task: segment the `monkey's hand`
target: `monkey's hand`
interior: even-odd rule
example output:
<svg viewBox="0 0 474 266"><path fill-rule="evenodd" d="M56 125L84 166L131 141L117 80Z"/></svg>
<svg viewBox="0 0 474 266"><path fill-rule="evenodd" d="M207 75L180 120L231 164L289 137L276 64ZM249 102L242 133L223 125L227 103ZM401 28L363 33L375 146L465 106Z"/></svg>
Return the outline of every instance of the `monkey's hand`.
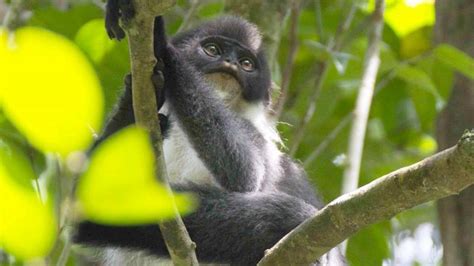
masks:
<svg viewBox="0 0 474 266"><path fill-rule="evenodd" d="M106 6L105 25L108 36L112 39L120 40L124 38L125 34L124 30L120 27L119 19L122 19L122 23L127 23L135 16L135 11L131 0L107 0Z"/></svg>

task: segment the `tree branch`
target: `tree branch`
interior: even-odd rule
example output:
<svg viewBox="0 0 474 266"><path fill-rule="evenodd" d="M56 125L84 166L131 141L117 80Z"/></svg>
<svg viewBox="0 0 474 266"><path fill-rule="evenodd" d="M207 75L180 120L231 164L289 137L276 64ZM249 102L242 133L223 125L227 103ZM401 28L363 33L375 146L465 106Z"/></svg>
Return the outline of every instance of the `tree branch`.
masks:
<svg viewBox="0 0 474 266"><path fill-rule="evenodd" d="M474 130L465 133L457 145L423 160L410 166L402 168L384 176L350 193L337 198L322 209L279 241L275 246L266 252L266 256L259 262L258 266L275 265L308 265L337 245L341 242L368 225L391 218L398 213L423 203L458 193L470 185L474 184Z"/></svg>
<svg viewBox="0 0 474 266"><path fill-rule="evenodd" d="M133 78L132 81L133 107L136 124L147 129L151 137L156 160L156 174L160 177L170 193L172 193L168 182L162 147L162 138L159 125L159 119L157 113L157 104L155 94L155 90L151 78L156 61L153 48L153 29L155 16L161 14L167 9L175 4L175 0L163 0L159 1L149 0L134 0L133 2L136 12L134 18L124 27L127 33L129 43L132 74ZM160 222L160 228L171 257L175 265L198 265L197 259L194 251L195 245L191 240L189 236L182 220L177 211L174 219L166 222Z"/></svg>
<svg viewBox="0 0 474 266"><path fill-rule="evenodd" d="M319 67L317 73L315 73L316 79L314 84L314 88L309 98L309 105L302 119L297 126L294 131L295 133L292 139L292 144L289 152L291 156L295 156L296 152L297 152L305 134L306 129L309 123L313 117L316 110L316 103L319 97L321 90L326 79L330 64L330 58L328 57L325 61L321 62ZM344 33L348 30L352 22L355 13L357 9L357 3L352 3L351 7L348 13L343 21L342 20L338 26L338 29L336 33L334 38L329 40L327 45L327 49L328 53L332 53L337 52L341 49L343 37Z"/></svg>
<svg viewBox="0 0 474 266"><path fill-rule="evenodd" d="M299 45L297 33L298 33L298 21L300 14L302 4L300 0L293 0L291 4L290 20L289 39L290 44L285 66L283 70L282 75L280 94L273 108L275 115L275 120L278 121L281 116L286 101L290 83L293 71L293 67L296 55Z"/></svg>
<svg viewBox="0 0 474 266"><path fill-rule="evenodd" d="M374 11L372 15L374 24L369 41L364 64L363 74L355 109L354 110L354 121L350 132L348 152L348 162L344 172L342 194L347 193L357 188L359 179L360 166L362 158L363 147L368 118L374 91L374 87L380 62L379 53L379 42L381 41L383 25L383 15L385 4L385 0L378 0Z"/></svg>
<svg viewBox="0 0 474 266"><path fill-rule="evenodd" d="M338 124L327 136L316 148L304 161L303 166L307 167L324 151L327 147L339 134L349 123L353 118L353 114L351 111L350 113L344 116Z"/></svg>

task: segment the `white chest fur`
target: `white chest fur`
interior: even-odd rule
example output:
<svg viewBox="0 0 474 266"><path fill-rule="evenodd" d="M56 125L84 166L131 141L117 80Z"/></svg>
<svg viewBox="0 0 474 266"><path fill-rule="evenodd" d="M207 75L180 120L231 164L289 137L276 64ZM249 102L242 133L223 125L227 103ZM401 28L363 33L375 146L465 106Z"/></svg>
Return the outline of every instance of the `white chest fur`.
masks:
<svg viewBox="0 0 474 266"><path fill-rule="evenodd" d="M214 181L214 179L190 143L186 135L177 123L174 122L169 133L169 137L164 141L163 148L169 179L171 183L180 183L190 181L201 184L211 184L218 185Z"/></svg>
<svg viewBox="0 0 474 266"><path fill-rule="evenodd" d="M169 133L163 144L163 147L167 170L170 182L173 184L181 183L189 181L201 184L211 184L219 187L219 185L198 155L182 129L176 121L172 121L172 125ZM279 158L281 154L275 143L281 142L279 136L273 125L266 116L264 106L260 104L253 105L249 104L234 106L236 112L246 119L253 123L257 130L260 132L267 142L264 148L265 152L265 159L269 161L272 166L265 170L265 166L258 167L260 172L259 176L263 177L268 170L273 173L266 173L272 176L278 176L279 172ZM165 102L162 110L166 114L168 109Z"/></svg>

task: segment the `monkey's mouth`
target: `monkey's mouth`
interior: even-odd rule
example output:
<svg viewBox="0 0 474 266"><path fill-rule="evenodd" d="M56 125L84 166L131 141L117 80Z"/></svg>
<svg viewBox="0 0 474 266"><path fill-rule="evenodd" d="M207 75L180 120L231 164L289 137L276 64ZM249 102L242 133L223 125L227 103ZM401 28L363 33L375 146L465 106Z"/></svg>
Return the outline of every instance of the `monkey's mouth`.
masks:
<svg viewBox="0 0 474 266"><path fill-rule="evenodd" d="M230 106L232 106L234 102L239 100L242 92L240 84L233 76L224 72L218 71L220 72L209 73L205 75L205 79L208 83L214 89L217 94L224 102Z"/></svg>
<svg viewBox="0 0 474 266"><path fill-rule="evenodd" d="M210 68L206 70L205 71L206 74L211 74L218 73L225 74L231 77L237 81L241 87L242 85L242 81L240 77L239 76L239 71L237 66L236 65L225 62L216 67Z"/></svg>

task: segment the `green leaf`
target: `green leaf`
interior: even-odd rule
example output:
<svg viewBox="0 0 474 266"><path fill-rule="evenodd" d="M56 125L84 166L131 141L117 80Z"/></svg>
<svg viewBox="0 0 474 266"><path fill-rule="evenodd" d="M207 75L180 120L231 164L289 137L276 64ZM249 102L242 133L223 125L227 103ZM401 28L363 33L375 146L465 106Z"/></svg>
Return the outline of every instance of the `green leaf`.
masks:
<svg viewBox="0 0 474 266"><path fill-rule="evenodd" d="M224 2L222 1L212 1L209 3L201 4L198 8L198 17L203 18L210 18L216 16L220 13L221 13L224 8Z"/></svg>
<svg viewBox="0 0 474 266"><path fill-rule="evenodd" d="M403 80L408 83L426 91L437 97L441 98L438 93L435 85L431 78L422 70L418 68L404 65L397 68L396 73L397 77Z"/></svg>
<svg viewBox="0 0 474 266"><path fill-rule="evenodd" d="M436 58L448 66L458 71L470 79L474 79L474 59L467 54L460 50L450 45L446 44L441 44L434 49L434 54Z"/></svg>
<svg viewBox="0 0 474 266"><path fill-rule="evenodd" d="M93 19L104 18L103 10L97 5L89 1L69 1L67 11L60 9L53 5L46 8L39 8L34 10L33 15L29 21L28 25L46 28L67 37L72 40L76 34L79 28L87 22ZM76 3L78 2L84 2L82 3ZM88 4L83 3L88 2Z"/></svg>
<svg viewBox="0 0 474 266"><path fill-rule="evenodd" d="M388 222L383 222L361 230L349 239L347 249L347 258L351 266L378 266L382 265L383 260L390 256L387 237L390 232L390 226Z"/></svg>
<svg viewBox="0 0 474 266"><path fill-rule="evenodd" d="M120 131L109 138L100 145L92 155L89 168L81 178L78 186L77 195L84 213L88 219L101 223L130 225L156 222L160 219L166 219L174 216L173 199L164 187L156 181L154 166L155 161L150 141L146 132L139 128L132 126ZM180 194L173 197L178 209L182 213L188 213L193 209L194 205L189 195L185 194Z"/></svg>
<svg viewBox="0 0 474 266"><path fill-rule="evenodd" d="M48 254L55 242L56 236L56 224L51 205L42 203L33 189L30 181L36 178L28 157L21 149L20 147L4 139L0 139L0 193L1 197L0 204L0 248L5 250L19 259L26 260L44 256Z"/></svg>
<svg viewBox="0 0 474 266"><path fill-rule="evenodd" d="M436 87L439 94L445 102L446 102L451 94L452 87L454 75L454 70L448 66L442 63L432 54L417 62L416 67L421 69L429 75L433 81Z"/></svg>
<svg viewBox="0 0 474 266"><path fill-rule="evenodd" d="M415 107L419 122L424 130L432 130L433 124L438 110L440 110L444 104L444 101L438 92L434 83L428 74L419 68L410 66L402 66L397 69L397 77L407 82L407 88Z"/></svg>
<svg viewBox="0 0 474 266"><path fill-rule="evenodd" d="M0 72L2 76L0 83L0 97L2 106L6 116L29 141L32 145L44 152L57 152L64 156L74 151L86 149L92 142L94 132L99 132L103 114L103 98L100 83L93 69L86 58L74 44L63 37L54 33L38 28L26 27L18 30L10 38L6 32L0 30Z"/></svg>
<svg viewBox="0 0 474 266"><path fill-rule="evenodd" d="M88 22L80 28L75 38L75 41L80 48L91 58L93 62L97 63L101 62L104 57L107 53L113 49L116 43L109 39L106 33L103 19L95 19Z"/></svg>

